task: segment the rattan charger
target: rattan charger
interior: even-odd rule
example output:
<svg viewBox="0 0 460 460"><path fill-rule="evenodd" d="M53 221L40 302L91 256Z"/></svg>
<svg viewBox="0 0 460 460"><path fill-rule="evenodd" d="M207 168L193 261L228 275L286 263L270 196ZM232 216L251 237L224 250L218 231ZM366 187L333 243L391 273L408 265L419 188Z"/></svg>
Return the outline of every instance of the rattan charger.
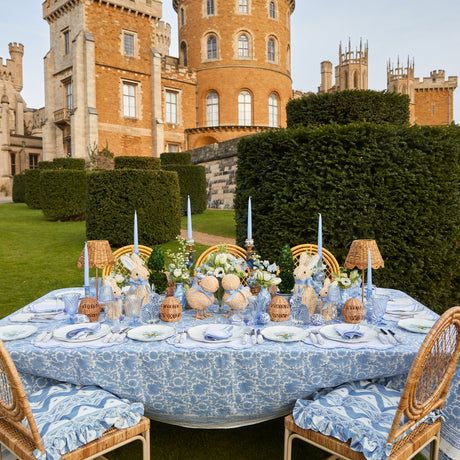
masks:
<svg viewBox="0 0 460 460"><path fill-rule="evenodd" d="M225 252L231 254L236 257L245 260L247 259L247 255L246 250L239 246L232 244L226 244L224 245L218 245L212 246L202 253L197 260L195 267L197 268L201 266L211 254L221 252L223 247L225 248Z"/></svg>
<svg viewBox="0 0 460 460"><path fill-rule="evenodd" d="M34 460L33 450L45 451L42 439L39 433L28 401L17 370L4 344L0 340L0 443L22 460ZM136 441L142 442L143 448L143 460L150 460L150 441L149 437L150 423L149 418L141 417L140 422L135 426L125 429L117 429L113 428L106 431L103 436L61 457L64 460L78 460L95 458L124 445ZM25 420L28 424L22 424Z"/></svg>
<svg viewBox="0 0 460 460"><path fill-rule="evenodd" d="M393 446L388 460L409 460L431 443L431 460L438 460L440 433L442 422L439 418L433 424L423 423L423 419L432 412L443 407L448 393L449 387L456 369L460 354L460 307L454 307L445 312L437 322L425 339L411 367L387 440ZM366 460L362 454L351 449L349 442L343 442L335 438L310 430L301 428L295 424L293 417L290 415L285 418L285 445L284 460L290 460L292 452L292 440L297 439L302 440L343 459L360 460Z"/></svg>

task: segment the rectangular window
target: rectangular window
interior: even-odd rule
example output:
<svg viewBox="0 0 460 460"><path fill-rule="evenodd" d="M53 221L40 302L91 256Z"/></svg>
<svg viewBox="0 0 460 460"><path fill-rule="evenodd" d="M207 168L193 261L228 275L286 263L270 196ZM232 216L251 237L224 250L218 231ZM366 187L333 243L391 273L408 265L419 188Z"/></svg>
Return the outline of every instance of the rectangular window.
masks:
<svg viewBox="0 0 460 460"><path fill-rule="evenodd" d="M123 35L123 45L124 55L130 57L136 56L135 55L135 38L136 38L134 34L126 32L124 32Z"/></svg>
<svg viewBox="0 0 460 460"><path fill-rule="evenodd" d="M69 54L70 50L71 43L70 40L70 30L66 30L63 32L64 46L64 54Z"/></svg>
<svg viewBox="0 0 460 460"><path fill-rule="evenodd" d="M166 123L175 124L177 124L177 107L178 93L173 91L166 91Z"/></svg>
<svg viewBox="0 0 460 460"><path fill-rule="evenodd" d="M39 155L37 154L29 154L29 169L36 169L38 166L38 161Z"/></svg>
<svg viewBox="0 0 460 460"><path fill-rule="evenodd" d="M168 144L168 152L179 152L180 150L180 145L178 144Z"/></svg>
<svg viewBox="0 0 460 460"><path fill-rule="evenodd" d="M207 2L207 15L210 16L215 14L215 11L214 0L206 0Z"/></svg>
<svg viewBox="0 0 460 460"><path fill-rule="evenodd" d="M73 109L73 86L72 81L68 81L64 83L65 89L66 107L69 111Z"/></svg>
<svg viewBox="0 0 460 460"><path fill-rule="evenodd" d="M129 118L136 118L137 116L136 103L137 83L123 82L123 113L124 117Z"/></svg>
<svg viewBox="0 0 460 460"><path fill-rule="evenodd" d="M239 0L238 7L239 5L239 13L244 14L248 14L249 10L248 5L248 0Z"/></svg>
<svg viewBox="0 0 460 460"><path fill-rule="evenodd" d="M16 154L14 153L10 153L10 162L11 166L10 173L11 176L15 176L16 172Z"/></svg>

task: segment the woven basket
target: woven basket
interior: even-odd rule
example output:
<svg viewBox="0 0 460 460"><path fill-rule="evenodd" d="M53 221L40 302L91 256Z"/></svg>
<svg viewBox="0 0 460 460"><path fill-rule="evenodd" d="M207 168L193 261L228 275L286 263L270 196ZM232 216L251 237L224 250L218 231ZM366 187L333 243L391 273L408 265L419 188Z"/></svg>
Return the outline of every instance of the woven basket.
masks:
<svg viewBox="0 0 460 460"><path fill-rule="evenodd" d="M345 303L342 310L342 314L345 322L353 324L359 323L363 321L365 317L365 309L361 301L357 298L349 298Z"/></svg>
<svg viewBox="0 0 460 460"><path fill-rule="evenodd" d="M102 310L101 306L95 298L85 297L80 301L78 313L86 315L89 318L90 322L96 322L98 319Z"/></svg>
<svg viewBox="0 0 460 460"><path fill-rule="evenodd" d="M269 313L271 321L278 322L288 321L290 317L291 311L290 305L286 298L279 296L274 296L271 301L269 308Z"/></svg>
<svg viewBox="0 0 460 460"><path fill-rule="evenodd" d="M172 296L168 296L161 305L160 310L160 319L165 322L176 322L181 320L182 314L182 308L180 302L176 298Z"/></svg>

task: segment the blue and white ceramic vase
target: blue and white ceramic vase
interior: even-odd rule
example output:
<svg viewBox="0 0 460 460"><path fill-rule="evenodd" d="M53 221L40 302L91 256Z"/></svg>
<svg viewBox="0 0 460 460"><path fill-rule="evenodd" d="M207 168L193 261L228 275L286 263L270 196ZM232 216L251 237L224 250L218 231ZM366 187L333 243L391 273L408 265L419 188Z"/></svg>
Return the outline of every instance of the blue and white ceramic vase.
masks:
<svg viewBox="0 0 460 460"><path fill-rule="evenodd" d="M262 325L266 324L270 321L270 317L268 313L268 308L271 301L271 296L267 288L261 287L256 299L255 304L256 307L255 322L256 325Z"/></svg>
<svg viewBox="0 0 460 460"><path fill-rule="evenodd" d="M180 303L183 309L185 308L187 303L186 298L186 294L185 289L183 283L176 283L176 287L175 289L174 296Z"/></svg>

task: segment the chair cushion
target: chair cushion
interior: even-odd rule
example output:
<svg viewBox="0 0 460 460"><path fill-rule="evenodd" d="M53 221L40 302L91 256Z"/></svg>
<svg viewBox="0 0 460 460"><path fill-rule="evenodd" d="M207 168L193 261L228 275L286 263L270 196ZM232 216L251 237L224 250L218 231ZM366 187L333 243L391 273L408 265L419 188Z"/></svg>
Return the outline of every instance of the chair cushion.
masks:
<svg viewBox="0 0 460 460"><path fill-rule="evenodd" d="M380 460L386 458L387 439L401 396L401 392L378 383L366 381L359 381L344 384L336 388L319 392L310 400L298 400L295 405L293 415L296 425L304 429L309 429L338 439L344 442L351 441L351 449L362 453L368 460Z"/></svg>
<svg viewBox="0 0 460 460"><path fill-rule="evenodd" d="M143 405L139 403L132 403L127 400L121 399L97 386L77 386L65 383L58 383L47 387L33 393L28 396L31 408L46 450L46 454L41 454L37 449L34 453L35 457L41 460L58 460L63 455L99 438L110 428L114 427L120 429L131 427L138 423L144 411Z"/></svg>

